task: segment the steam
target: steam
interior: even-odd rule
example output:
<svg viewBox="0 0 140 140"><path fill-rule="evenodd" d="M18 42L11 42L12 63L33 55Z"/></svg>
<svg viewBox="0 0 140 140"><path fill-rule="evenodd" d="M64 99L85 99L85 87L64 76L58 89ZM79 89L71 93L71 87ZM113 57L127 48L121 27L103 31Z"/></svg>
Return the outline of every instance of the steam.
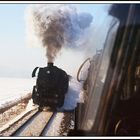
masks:
<svg viewBox="0 0 140 140"><path fill-rule="evenodd" d="M42 4L38 5L31 5L27 8L26 13L26 23L27 37L29 45L40 45L44 47L46 51L46 55L48 60L48 62L54 62L55 59L58 53L62 48L62 47L69 48L79 48L82 41L83 35L85 30L89 27L91 23L93 18L92 17L89 13L78 13L76 9L70 5L64 4Z"/></svg>

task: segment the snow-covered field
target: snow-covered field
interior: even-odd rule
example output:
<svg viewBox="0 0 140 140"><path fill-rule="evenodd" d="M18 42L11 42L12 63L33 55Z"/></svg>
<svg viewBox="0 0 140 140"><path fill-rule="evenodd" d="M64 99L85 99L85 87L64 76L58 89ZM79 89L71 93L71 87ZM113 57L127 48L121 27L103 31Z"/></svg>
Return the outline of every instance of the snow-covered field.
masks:
<svg viewBox="0 0 140 140"><path fill-rule="evenodd" d="M30 92L32 91L33 86L35 83L35 79L27 79L11 78L0 78L0 104L1 104L7 101L17 99L15 98L19 98L24 95L25 95Z"/></svg>

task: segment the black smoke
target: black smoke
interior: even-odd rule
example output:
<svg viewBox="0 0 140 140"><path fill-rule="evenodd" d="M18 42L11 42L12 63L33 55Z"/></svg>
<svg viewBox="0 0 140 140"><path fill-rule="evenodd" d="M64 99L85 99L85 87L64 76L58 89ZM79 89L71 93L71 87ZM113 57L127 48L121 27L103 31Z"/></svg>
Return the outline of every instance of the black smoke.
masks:
<svg viewBox="0 0 140 140"><path fill-rule="evenodd" d="M75 7L72 6L67 4L42 4L38 5L32 5L28 7L27 12L27 20L28 24L27 25L29 30L28 30L30 37L36 37L42 45L42 46L46 48L46 55L49 63L50 62L54 62L58 52L60 51L62 47L77 47L76 43L82 38L82 34L85 29L89 27L92 21L93 17L88 13L78 13ZM32 29L32 33L30 31L31 31Z"/></svg>

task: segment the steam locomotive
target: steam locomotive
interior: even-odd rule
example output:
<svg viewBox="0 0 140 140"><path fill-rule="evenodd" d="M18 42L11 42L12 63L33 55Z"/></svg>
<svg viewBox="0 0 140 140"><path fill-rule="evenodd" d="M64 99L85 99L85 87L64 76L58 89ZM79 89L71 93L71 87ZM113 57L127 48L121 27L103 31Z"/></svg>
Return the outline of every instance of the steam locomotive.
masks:
<svg viewBox="0 0 140 140"><path fill-rule="evenodd" d="M64 103L65 95L67 92L69 84L69 77L65 71L53 65L53 63L48 63L47 67L41 68L37 67L33 70L32 75L32 77L34 77L38 68L39 68L38 76L36 81L36 85L33 88L32 97L34 105L35 104L39 105L39 110L43 110L43 107L49 107L51 111L52 110L57 110L57 108L61 108L62 107Z"/></svg>

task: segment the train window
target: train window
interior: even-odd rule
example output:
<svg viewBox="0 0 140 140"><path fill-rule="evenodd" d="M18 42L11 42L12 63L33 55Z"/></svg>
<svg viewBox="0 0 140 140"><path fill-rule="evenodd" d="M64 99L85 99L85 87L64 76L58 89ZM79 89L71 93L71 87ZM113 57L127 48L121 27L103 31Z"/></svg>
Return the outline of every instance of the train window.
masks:
<svg viewBox="0 0 140 140"><path fill-rule="evenodd" d="M138 121L140 120L135 117L140 116L138 105L140 106L140 49L140 15L139 17L140 9L140 5L132 4L113 4L109 13L111 18L106 36L105 42L102 50L93 57L91 63L88 75L89 75L87 92L88 96L86 99L85 103L82 107L80 124L78 128L85 131L85 133L93 135L116 135L122 133L122 128L119 128L119 133L116 133L116 128L121 127L119 126L128 127L124 129L129 131L134 130L136 135L138 130L140 130ZM122 120L126 123L120 125L120 121ZM100 31L99 34L103 34ZM132 121L132 125L130 125Z"/></svg>
<svg viewBox="0 0 140 140"><path fill-rule="evenodd" d="M81 125L82 129L87 130L91 130L91 129L94 124L95 119L101 98L103 88L105 81L110 60L112 50L115 39L119 24L119 20L118 19L111 16L110 25L110 26L106 35L106 39L103 50L101 51L99 56L98 59L92 61L98 61L98 65L94 65L94 68L89 70L91 71L90 72L89 77L90 77L89 82L91 86L90 87L88 92L89 96L85 109L85 113L83 119L83 124ZM97 67L96 74L95 72L96 66ZM91 62L91 69L93 64ZM95 57L94 55L93 60ZM93 108L94 106L94 110Z"/></svg>

